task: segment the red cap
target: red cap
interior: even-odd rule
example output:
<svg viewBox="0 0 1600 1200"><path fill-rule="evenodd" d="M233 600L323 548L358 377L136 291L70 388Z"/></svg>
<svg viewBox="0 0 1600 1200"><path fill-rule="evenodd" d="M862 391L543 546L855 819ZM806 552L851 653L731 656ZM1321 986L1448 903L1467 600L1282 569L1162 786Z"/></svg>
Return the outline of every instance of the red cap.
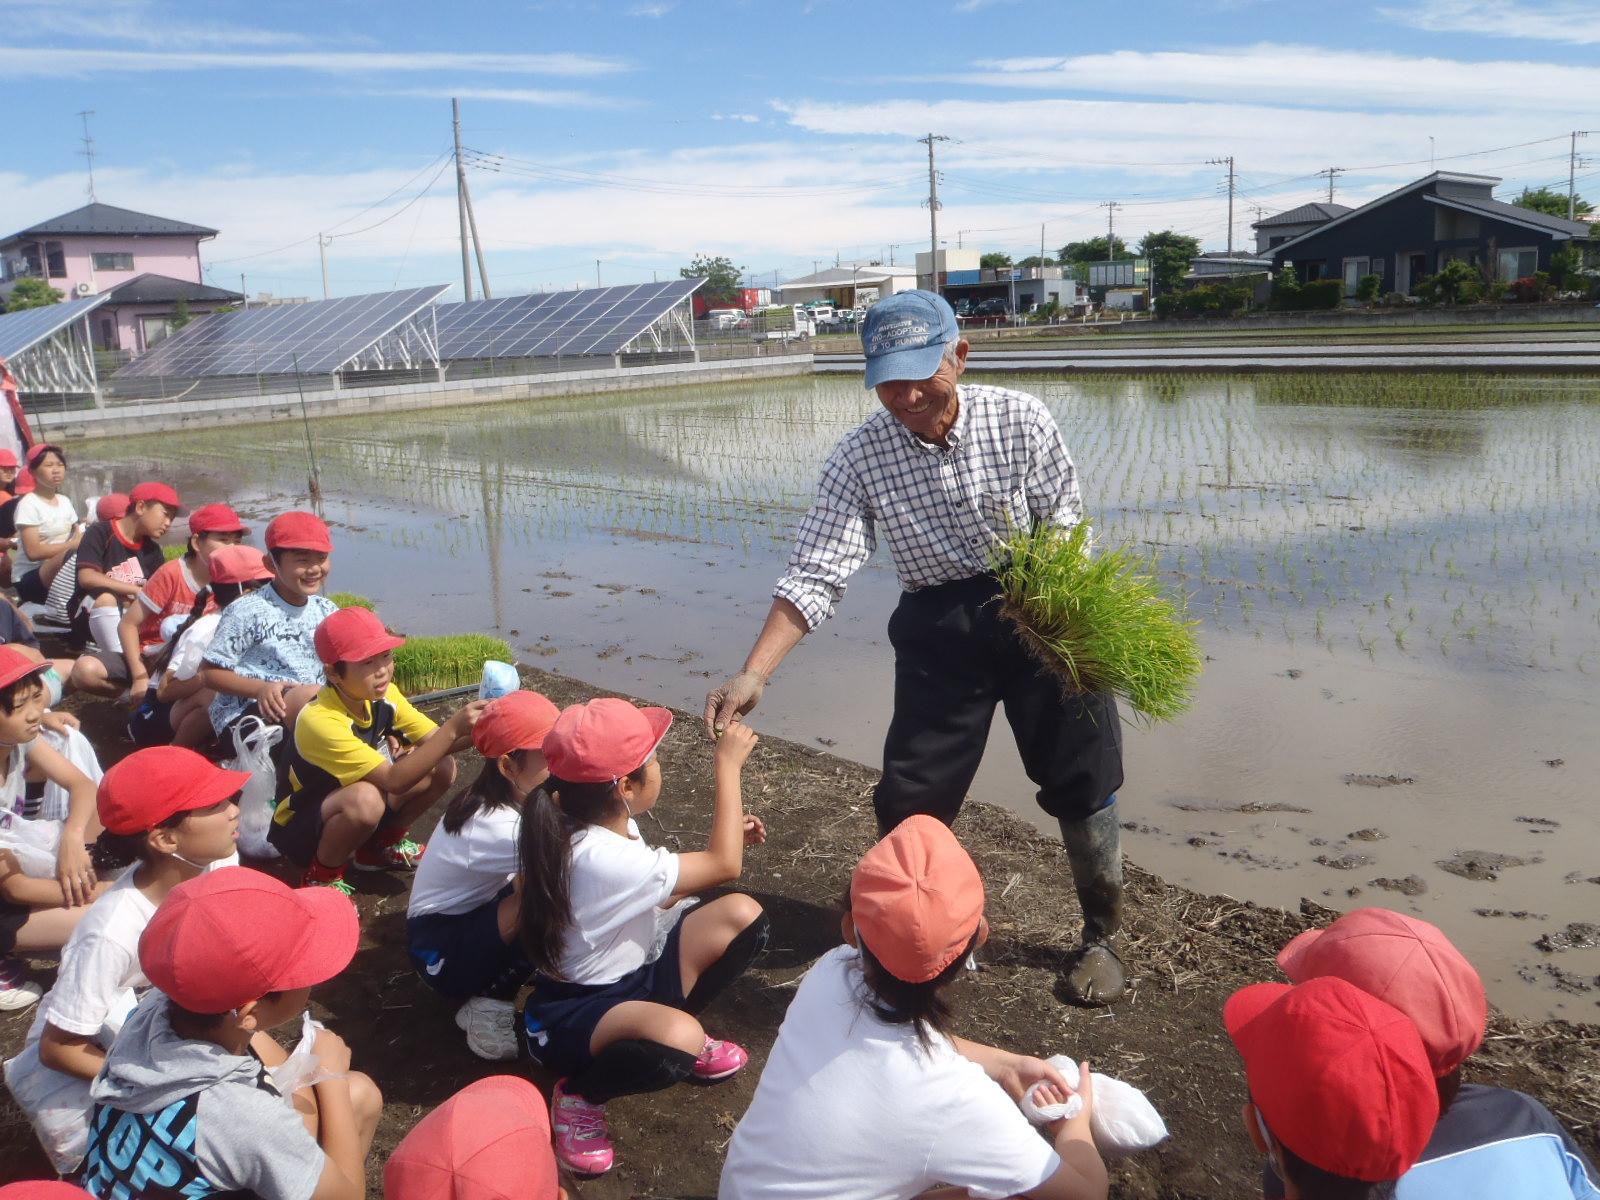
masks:
<svg viewBox="0 0 1600 1200"><path fill-rule="evenodd" d="M552 1200L557 1195L559 1176L551 1145L551 1128L545 1104L537 1088L526 1078L504 1075L482 1078L463 1089L419 1121L395 1149L384 1168L385 1200Z"/></svg>
<svg viewBox="0 0 1600 1200"><path fill-rule="evenodd" d="M540 750L560 714L555 704L539 693L526 690L519 690L493 700L484 710L473 729L472 737L475 748L487 759L494 759L516 750Z"/></svg>
<svg viewBox="0 0 1600 1200"><path fill-rule="evenodd" d="M0 1188L0 1200L81 1200L92 1199L90 1193L74 1185L58 1180L28 1180L8 1184Z"/></svg>
<svg viewBox="0 0 1600 1200"><path fill-rule="evenodd" d="M52 451L61 454L61 448L55 444L47 442L39 442L28 448L26 455L26 461L29 468L35 467L45 454Z"/></svg>
<svg viewBox="0 0 1600 1200"><path fill-rule="evenodd" d="M353 607L334 611L319 624L314 635L314 645L320 661L326 664L361 661L405 644L405 638L390 633L376 614L366 608Z"/></svg>
<svg viewBox="0 0 1600 1200"><path fill-rule="evenodd" d="M147 832L176 814L206 808L239 793L250 779L250 773L221 769L193 750L174 746L157 746L136 751L107 770L98 785L97 804L101 822L107 831L118 836Z"/></svg>
<svg viewBox="0 0 1600 1200"><path fill-rule="evenodd" d="M12 645L0 643L0 688L8 687L29 675L41 674L50 668L50 664L29 658Z"/></svg>
<svg viewBox="0 0 1600 1200"><path fill-rule="evenodd" d="M227 545L214 550L207 560L211 583L241 584L254 581L272 579L274 571L268 556L258 549L245 545Z"/></svg>
<svg viewBox="0 0 1600 1200"><path fill-rule="evenodd" d="M127 494L117 493L110 493L100 498L97 502L95 512L96 519L100 521L111 521L119 519L127 514L131 506L131 500Z"/></svg>
<svg viewBox="0 0 1600 1200"><path fill-rule="evenodd" d="M1379 907L1351 911L1324 929L1305 931L1290 942L1277 956L1278 966L1296 984L1322 976L1337 976L1398 1009L1413 1021L1422 1039L1436 1077L1452 1074L1481 1044L1486 1030L1487 999L1480 975L1438 928L1424 921Z"/></svg>
<svg viewBox="0 0 1600 1200"><path fill-rule="evenodd" d="M169 893L146 928L139 942L140 966L150 981L180 1007L201 1014L219 1014L271 993L315 986L337 975L351 962L359 941L359 920L353 902L336 889L320 887L293 889L260 871L244 867L228 867L204 873L177 886Z"/></svg>
<svg viewBox="0 0 1600 1200"><path fill-rule="evenodd" d="M1273 1136L1304 1161L1340 1177L1368 1182L1395 1181L1419 1160L1439 1116L1438 1094L1425 1049L1414 1025L1402 1012L1341 979L1326 976L1300 985L1254 984L1234 993L1225 1004L1224 1023L1244 1062L1250 1096Z"/></svg>
<svg viewBox="0 0 1600 1200"><path fill-rule="evenodd" d="M222 503L214 503L198 507L189 517L188 523L190 535L210 533L238 533L248 535L250 530L241 520L237 513L229 505Z"/></svg>
<svg viewBox="0 0 1600 1200"><path fill-rule="evenodd" d="M299 549L331 554L333 547L327 525L313 513L302 511L290 511L275 517L267 526L265 537L267 549Z"/></svg>
<svg viewBox="0 0 1600 1200"><path fill-rule="evenodd" d="M977 867L948 826L932 816L918 814L904 820L865 855L853 873L850 891L852 920L863 943L891 974L907 983L924 983L938 976L967 949L982 923L985 901L984 886Z"/></svg>
<svg viewBox="0 0 1600 1200"><path fill-rule="evenodd" d="M672 713L663 707L640 708L621 698L600 698L564 709L544 739L543 750L552 776L568 783L596 783L613 782L637 771L653 755L673 722Z"/></svg>
<svg viewBox="0 0 1600 1200"><path fill-rule="evenodd" d="M15 452L7 448L0 448L0 469L9 468L16 468L20 467L20 463Z"/></svg>
<svg viewBox="0 0 1600 1200"><path fill-rule="evenodd" d="M129 494L130 506L148 502L158 502L174 510L175 514L182 511L179 495L171 486L160 482L147 481L137 484Z"/></svg>

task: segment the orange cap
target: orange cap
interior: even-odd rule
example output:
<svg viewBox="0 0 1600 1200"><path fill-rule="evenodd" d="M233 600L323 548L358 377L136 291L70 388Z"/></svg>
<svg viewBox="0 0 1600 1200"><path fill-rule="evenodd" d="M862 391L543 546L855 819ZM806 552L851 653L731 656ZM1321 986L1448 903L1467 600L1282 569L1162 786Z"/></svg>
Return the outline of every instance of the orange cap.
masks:
<svg viewBox="0 0 1600 1200"><path fill-rule="evenodd" d="M936 818L920 814L906 819L864 856L854 872L851 885L851 916L862 942L890 973L906 983L922 983L934 979L967 950L982 921L985 899L983 883L975 864L950 829Z"/></svg>

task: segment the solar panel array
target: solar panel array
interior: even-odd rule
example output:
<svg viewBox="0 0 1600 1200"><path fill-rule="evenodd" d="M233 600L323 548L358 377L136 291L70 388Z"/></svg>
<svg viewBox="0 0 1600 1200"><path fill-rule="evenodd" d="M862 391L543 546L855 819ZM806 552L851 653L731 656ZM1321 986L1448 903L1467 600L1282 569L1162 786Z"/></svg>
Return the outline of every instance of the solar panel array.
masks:
<svg viewBox="0 0 1600 1200"><path fill-rule="evenodd" d="M645 284L528 295L438 305L436 313L440 361L475 359L613 355L646 331L705 282L697 278Z"/></svg>
<svg viewBox="0 0 1600 1200"><path fill-rule="evenodd" d="M10 358L23 352L84 316L108 300L110 295L101 295L87 298L26 309L13 313L0 314L0 357Z"/></svg>
<svg viewBox="0 0 1600 1200"><path fill-rule="evenodd" d="M417 314L446 289L446 284L406 290L304 303L253 308L201 317L116 373L118 378L168 376L183 378L269 374L324 374L333 372Z"/></svg>

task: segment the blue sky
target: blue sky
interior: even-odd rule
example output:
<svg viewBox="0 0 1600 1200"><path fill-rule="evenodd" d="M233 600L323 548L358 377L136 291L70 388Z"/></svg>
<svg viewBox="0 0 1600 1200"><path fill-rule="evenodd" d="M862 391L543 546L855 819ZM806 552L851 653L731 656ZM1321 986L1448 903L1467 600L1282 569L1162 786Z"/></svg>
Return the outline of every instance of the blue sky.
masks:
<svg viewBox="0 0 1600 1200"><path fill-rule="evenodd" d="M8 232L86 200L78 111L92 108L99 199L221 228L204 252L213 282L288 295L320 295L316 234L326 230L334 295L460 279L453 180L448 161L450 95L462 97L470 179L496 294L594 282L614 283L673 275L695 252L726 253L764 281L809 272L815 262L909 256L927 245L925 132L943 133L941 237L1020 255L1048 246L1103 231L1110 199L1120 235L1175 227L1220 250L1228 237L1221 168L1205 160L1234 154L1240 183L1233 236L1247 245L1255 216L1327 195L1315 171L1342 166L1336 198L1356 203L1438 167L1503 177L1506 198L1525 184L1566 184L1567 130L1600 127L1600 0L1345 0L1341 3L1243 0L1107 5L1068 0L777 0L497 0L179 4L164 0L0 0L0 74L8 83L7 157L0 167L0 223ZM1578 189L1600 194L1600 132L1595 133Z"/></svg>

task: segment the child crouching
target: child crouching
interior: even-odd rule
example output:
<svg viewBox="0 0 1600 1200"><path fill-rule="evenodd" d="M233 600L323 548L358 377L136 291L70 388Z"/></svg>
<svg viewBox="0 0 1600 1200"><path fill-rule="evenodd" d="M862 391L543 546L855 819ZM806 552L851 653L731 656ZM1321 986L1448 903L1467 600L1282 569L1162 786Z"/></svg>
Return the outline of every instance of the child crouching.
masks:
<svg viewBox="0 0 1600 1200"><path fill-rule="evenodd" d="M519 932L525 952L540 974L525 1005L520 1032L533 1059L562 1076L554 1087L552 1113L557 1157L573 1173L589 1177L610 1170L615 1160L603 1106L615 1097L657 1091L689 1079L709 1083L732 1076L748 1059L742 1047L709 1037L696 1016L746 969L765 946L769 922L756 900L736 893L706 903L674 922L679 912L662 913L690 896L740 877L744 843L765 840L760 821L742 813L740 775L757 737L742 723L729 729L714 749L716 792L709 845L705 851L678 854L646 845L633 818L654 808L662 788L656 752L673 719L665 708L638 709L622 699L600 699L565 709L543 741L550 776L522 816Z"/></svg>

